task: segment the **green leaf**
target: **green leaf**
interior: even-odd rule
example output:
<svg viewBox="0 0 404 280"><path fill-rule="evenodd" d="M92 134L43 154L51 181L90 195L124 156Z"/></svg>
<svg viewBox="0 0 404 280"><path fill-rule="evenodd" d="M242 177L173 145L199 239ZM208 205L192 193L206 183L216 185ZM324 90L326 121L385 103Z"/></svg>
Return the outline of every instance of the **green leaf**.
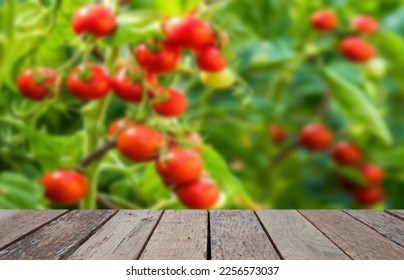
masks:
<svg viewBox="0 0 404 280"><path fill-rule="evenodd" d="M403 146L399 146L394 148L386 150L378 150L373 151L372 156L373 161L384 168L393 168L397 169L402 170L402 165L403 167L402 161L404 157L404 148Z"/></svg>
<svg viewBox="0 0 404 280"><path fill-rule="evenodd" d="M342 166L334 166L333 169L335 173L339 175L339 177L346 179L357 184L359 185L357 186L364 186L366 182L363 176L359 170L355 168Z"/></svg>
<svg viewBox="0 0 404 280"><path fill-rule="evenodd" d="M71 136L57 136L34 130L28 127L22 128L30 143L33 154L40 163L43 169L44 170L49 171L53 170L56 166L70 168L76 165L79 160L83 157L83 153L84 133L79 132Z"/></svg>
<svg viewBox="0 0 404 280"><path fill-rule="evenodd" d="M158 38L163 36L161 29L160 24L156 22L157 23L150 24L146 26L132 26L127 24L123 24L119 26L118 30L111 36L105 39L104 42L111 45L116 46L127 44L137 44L145 41L149 39Z"/></svg>
<svg viewBox="0 0 404 280"><path fill-rule="evenodd" d="M231 172L225 161L219 153L215 151L212 147L208 145L204 145L202 154L205 168L211 178L218 184L220 189L226 193L228 197L226 207L238 207L243 206L249 208L255 208L255 204L250 198L247 194L241 183Z"/></svg>
<svg viewBox="0 0 404 280"><path fill-rule="evenodd" d="M404 83L402 79L402 69L404 69L404 55L403 57L404 49L404 39L396 33L386 31L384 32L380 32L375 35L373 40L374 40L377 46L379 52L382 56L388 60L390 72L401 85L404 89Z"/></svg>
<svg viewBox="0 0 404 280"><path fill-rule="evenodd" d="M43 196L43 189L35 182L19 174L15 173L8 172L0 173L0 209L36 209L40 208L40 201Z"/></svg>
<svg viewBox="0 0 404 280"><path fill-rule="evenodd" d="M165 16L180 16L190 12L191 11L199 5L202 1L203 0L168 0L170 1L164 0L154 0L153 2L156 9L159 11L160 15Z"/></svg>
<svg viewBox="0 0 404 280"><path fill-rule="evenodd" d="M291 44L286 40L281 39L273 42L256 42L249 44L243 48L241 52L240 59L242 64L241 67L244 71L265 70L287 61L295 57L295 53Z"/></svg>
<svg viewBox="0 0 404 280"><path fill-rule="evenodd" d="M379 139L385 144L390 145L393 141L392 137L385 123L372 102L366 98L366 94L359 88L344 79L337 73L333 70L329 68L325 68L323 71L324 78L325 78L332 93L333 100L344 114L355 124L360 126L369 133L372 134Z"/></svg>

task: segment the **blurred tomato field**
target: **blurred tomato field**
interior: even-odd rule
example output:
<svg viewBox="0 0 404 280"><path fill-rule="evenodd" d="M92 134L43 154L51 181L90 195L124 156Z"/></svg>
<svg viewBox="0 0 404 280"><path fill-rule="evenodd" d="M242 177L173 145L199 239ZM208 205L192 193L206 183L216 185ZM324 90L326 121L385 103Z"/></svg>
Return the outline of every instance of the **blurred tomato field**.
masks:
<svg viewBox="0 0 404 280"><path fill-rule="evenodd" d="M97 208L166 209L206 208L247 209L273 209L296 208L329 209L360 208L404 208L404 0L365 1L345 0L169 0L103 0L0 0L0 209Z"/></svg>

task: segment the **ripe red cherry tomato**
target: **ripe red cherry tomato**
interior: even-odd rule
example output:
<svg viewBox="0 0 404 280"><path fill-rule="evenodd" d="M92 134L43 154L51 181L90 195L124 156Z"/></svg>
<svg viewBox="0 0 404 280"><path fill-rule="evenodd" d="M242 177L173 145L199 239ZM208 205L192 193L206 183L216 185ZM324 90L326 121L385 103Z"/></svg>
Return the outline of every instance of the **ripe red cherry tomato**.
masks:
<svg viewBox="0 0 404 280"><path fill-rule="evenodd" d="M215 32L211 26L207 23L203 21L192 15L182 18L172 18L166 21L164 25L164 30L169 42L182 48L190 48L196 50L213 45L214 45L215 41Z"/></svg>
<svg viewBox="0 0 404 280"><path fill-rule="evenodd" d="M170 149L165 157L160 159L156 163L156 167L158 172L165 182L177 185L187 183L196 180L201 174L203 168L203 164L199 154L193 151L174 148L175 149Z"/></svg>
<svg viewBox="0 0 404 280"><path fill-rule="evenodd" d="M20 75L18 79L18 87L21 93L27 98L36 101L44 100L43 99L52 95L52 88L57 80L58 76L57 72L50 68L41 67L33 69L27 70Z"/></svg>
<svg viewBox="0 0 404 280"><path fill-rule="evenodd" d="M188 106L188 102L186 96L180 92L176 90L172 89L162 90L164 91L155 94L154 98L153 107L157 114L164 117L178 117L183 114L186 110Z"/></svg>
<svg viewBox="0 0 404 280"><path fill-rule="evenodd" d="M206 209L211 208L218 202L220 195L220 190L216 184L212 181L207 179L200 179L180 186L175 190L180 201L185 205L190 208L195 209Z"/></svg>
<svg viewBox="0 0 404 280"><path fill-rule="evenodd" d="M146 126L142 125L133 125L135 126L130 126L122 131L119 135L117 139L117 147L122 155L126 157L126 158L135 162L144 162L149 161L157 157L160 149L163 145L163 136L156 131Z"/></svg>
<svg viewBox="0 0 404 280"><path fill-rule="evenodd" d="M107 95L111 88L111 82L109 77L107 73L100 65L94 64L88 63L90 64L84 64L73 69L68 77L67 86L70 92L77 97L83 100L94 100L99 99Z"/></svg>
<svg viewBox="0 0 404 280"><path fill-rule="evenodd" d="M360 33L367 34L372 34L378 31L379 29L379 23L374 19L368 16L358 16L352 20L352 25L355 30Z"/></svg>
<svg viewBox="0 0 404 280"><path fill-rule="evenodd" d="M338 23L337 17L333 11L316 11L311 17L311 23L313 27L314 28L319 31L326 32L335 29Z"/></svg>
<svg viewBox="0 0 404 280"><path fill-rule="evenodd" d="M117 73L112 80L112 86L116 95L121 99L128 102L138 103L142 101L143 94L142 79L142 74L134 69L122 68Z"/></svg>
<svg viewBox="0 0 404 280"><path fill-rule="evenodd" d="M140 64L142 68L150 72L157 73L167 73L173 71L177 66L180 59L181 54L179 49L167 43L162 43L159 45L150 47L144 44L137 47L135 51L135 55L139 64Z"/></svg>
<svg viewBox="0 0 404 280"><path fill-rule="evenodd" d="M274 143L279 144L281 144L286 138L287 134L285 130L281 127L278 125L272 125L270 128L270 137Z"/></svg>
<svg viewBox="0 0 404 280"><path fill-rule="evenodd" d="M376 54L376 50L373 46L366 42L361 38L357 37L346 37L342 42L340 46L341 53L349 60L354 62L361 63L370 61Z"/></svg>
<svg viewBox="0 0 404 280"><path fill-rule="evenodd" d="M58 171L54 171L43 176L41 180L42 185L45 187L45 194L48 199L59 204L67 205L74 204L78 203L81 199L83 199L88 189L88 185L87 180L83 175L77 172L73 171L63 170Z"/></svg>
<svg viewBox="0 0 404 280"><path fill-rule="evenodd" d="M384 179L384 173L382 169L378 166L373 164L366 164L361 167L361 171L364 178L368 184L375 185L381 184Z"/></svg>
<svg viewBox="0 0 404 280"><path fill-rule="evenodd" d="M345 165L354 165L359 164L362 158L362 155L360 150L354 145L346 141L342 141L336 145L335 146L332 154L334 159L338 164Z"/></svg>
<svg viewBox="0 0 404 280"><path fill-rule="evenodd" d="M117 133L124 130L125 128L136 125L136 123L130 119L126 118L122 118L115 121L109 126L108 131L107 133L109 137L113 137L116 136Z"/></svg>
<svg viewBox="0 0 404 280"><path fill-rule="evenodd" d="M209 47L203 49L197 53L197 58L196 58L198 66L202 71L209 72L217 72L221 71L227 67L227 64L226 60L221 54L219 49L214 47Z"/></svg>
<svg viewBox="0 0 404 280"><path fill-rule="evenodd" d="M79 9L74 15L72 21L72 27L74 31L78 34L89 33L96 37L103 37L109 35L114 32L117 26L116 19L111 10L106 7L102 5L90 4Z"/></svg>
<svg viewBox="0 0 404 280"><path fill-rule="evenodd" d="M327 149L331 144L333 140L333 135L331 131L326 127L322 125L318 124L312 124L305 126L301 132L300 137L301 144L308 149L312 151L321 151Z"/></svg>
<svg viewBox="0 0 404 280"><path fill-rule="evenodd" d="M373 205L382 201L384 200L385 194L384 190L380 186L377 185L364 188L357 188L354 192L354 197L357 202L362 205L369 206Z"/></svg>

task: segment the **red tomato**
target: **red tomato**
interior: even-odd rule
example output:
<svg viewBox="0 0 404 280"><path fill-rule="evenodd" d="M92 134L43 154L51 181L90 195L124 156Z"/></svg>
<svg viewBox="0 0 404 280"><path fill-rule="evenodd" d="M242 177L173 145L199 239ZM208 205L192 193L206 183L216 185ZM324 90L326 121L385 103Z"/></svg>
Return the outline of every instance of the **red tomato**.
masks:
<svg viewBox="0 0 404 280"><path fill-rule="evenodd" d="M133 125L135 126L130 126L122 131L119 135L117 139L117 147L122 155L126 157L126 158L135 162L146 162L154 159L158 156L160 148L163 146L163 136L156 131L146 126L140 125Z"/></svg>
<svg viewBox="0 0 404 280"><path fill-rule="evenodd" d="M179 49L167 43L162 43L158 46L154 47L150 47L144 44L141 45L136 48L135 53L136 58L141 67L147 71L154 73L167 73L173 71L177 66L180 59L181 53Z"/></svg>
<svg viewBox="0 0 404 280"><path fill-rule="evenodd" d="M384 197L385 197L385 193L381 186L375 185L376 186L372 186L365 188L359 188L355 190L354 195L355 200L361 205L370 206L380 202L383 201Z"/></svg>
<svg viewBox="0 0 404 280"><path fill-rule="evenodd" d="M67 205L74 204L78 203L86 194L88 189L88 185L87 180L83 175L79 173L74 171L64 170L54 171L43 176L41 180L42 185L45 187L45 194L47 198L59 204Z"/></svg>
<svg viewBox="0 0 404 280"><path fill-rule="evenodd" d="M197 53L197 58L196 58L198 66L202 71L209 72L217 72L221 71L227 67L227 64L226 60L221 54L219 49L214 47L209 47L202 50Z"/></svg>
<svg viewBox="0 0 404 280"><path fill-rule="evenodd" d="M218 202L220 195L220 190L216 184L212 181L207 179L198 179L198 180L179 186L176 190L177 195L180 201L185 205L190 208L197 209L206 209L211 208Z"/></svg>
<svg viewBox="0 0 404 280"><path fill-rule="evenodd" d="M33 69L27 70L21 74L18 79L18 87L21 93L27 98L35 101L39 101L44 99L44 98L52 96L52 89L58 77L58 73L54 70L50 68L40 67Z"/></svg>
<svg viewBox="0 0 404 280"><path fill-rule="evenodd" d="M114 32L117 26L116 19L111 10L104 6L95 4L90 4L79 9L74 15L72 21L72 27L74 31L78 34L89 33L96 37L102 37L107 36Z"/></svg>
<svg viewBox="0 0 404 280"><path fill-rule="evenodd" d="M311 23L313 27L314 28L319 31L325 32L330 31L336 28L338 23L337 17L333 11L318 11L311 15Z"/></svg>
<svg viewBox="0 0 404 280"><path fill-rule="evenodd" d="M270 128L270 136L273 142L277 144L281 144L286 138L287 134L285 130L281 127L278 125L272 125Z"/></svg>
<svg viewBox="0 0 404 280"><path fill-rule="evenodd" d="M192 151L175 148L169 150L165 158L159 159L156 163L156 167L158 172L165 182L178 185L190 182L195 180L201 175L203 167L203 163L198 153Z"/></svg>
<svg viewBox="0 0 404 280"><path fill-rule="evenodd" d="M164 117L178 117L186 111L188 106L188 102L186 96L180 92L176 90L172 89L167 89L160 92L154 96L154 100L153 107L157 114Z"/></svg>
<svg viewBox="0 0 404 280"><path fill-rule="evenodd" d="M349 60L355 62L360 63L367 62L374 58L376 54L376 50L373 46L366 42L361 38L357 37L346 37L342 42L340 46L341 53Z"/></svg>
<svg viewBox="0 0 404 280"><path fill-rule="evenodd" d="M194 16L191 15L184 18L172 18L166 21L164 25L164 30L169 42L182 48L190 48L196 50L213 45L214 45L216 37L214 29L207 23L201 20Z"/></svg>
<svg viewBox="0 0 404 280"><path fill-rule="evenodd" d="M142 80L142 76L140 72L132 69L122 68L117 73L112 80L112 86L116 95L121 99L128 102L138 103L142 101L143 93Z"/></svg>
<svg viewBox="0 0 404 280"><path fill-rule="evenodd" d="M108 131L107 133L109 137L113 137L116 136L117 132L119 132L128 127L136 125L136 123L130 119L126 118L122 118L115 121L109 126Z"/></svg>
<svg viewBox="0 0 404 280"><path fill-rule="evenodd" d="M310 150L315 151L321 151L327 149L331 144L333 140L333 135L331 131L326 127L322 125L318 124L310 124L305 126L301 132L300 137L301 142L303 146Z"/></svg>
<svg viewBox="0 0 404 280"><path fill-rule="evenodd" d="M335 146L332 154L334 159L338 164L345 165L356 165L360 163L362 159L362 155L360 150L354 145L348 142L344 141L343 141L335 145Z"/></svg>
<svg viewBox="0 0 404 280"><path fill-rule="evenodd" d="M77 97L83 100L94 100L99 99L107 95L111 88L111 82L109 77L107 73L100 65L90 63L79 66L72 70L68 78L67 85L70 92Z"/></svg>
<svg viewBox="0 0 404 280"><path fill-rule="evenodd" d="M358 16L352 20L352 25L354 29L358 32L365 34L372 34L378 31L379 29L379 23L374 19L368 16Z"/></svg>
<svg viewBox="0 0 404 280"><path fill-rule="evenodd" d="M381 184L384 179L384 173L382 169L378 166L373 164L367 164L361 167L362 176L363 174L364 178L368 184L375 185Z"/></svg>

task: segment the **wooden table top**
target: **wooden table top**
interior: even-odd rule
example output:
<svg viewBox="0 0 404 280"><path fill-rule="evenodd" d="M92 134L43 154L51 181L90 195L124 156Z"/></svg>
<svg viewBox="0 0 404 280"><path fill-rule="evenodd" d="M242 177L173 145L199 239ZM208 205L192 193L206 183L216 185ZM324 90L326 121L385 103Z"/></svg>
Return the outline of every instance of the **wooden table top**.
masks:
<svg viewBox="0 0 404 280"><path fill-rule="evenodd" d="M215 210L210 211L200 210L163 211L151 210L118 210L70 211L59 210L45 211L1 210L0 215L0 260L19 259L108 259L116 260L147 259L198 259L202 260L255 259L339 259L404 259L404 211L394 210L382 212L378 211L302 210L265 210L261 211Z"/></svg>

